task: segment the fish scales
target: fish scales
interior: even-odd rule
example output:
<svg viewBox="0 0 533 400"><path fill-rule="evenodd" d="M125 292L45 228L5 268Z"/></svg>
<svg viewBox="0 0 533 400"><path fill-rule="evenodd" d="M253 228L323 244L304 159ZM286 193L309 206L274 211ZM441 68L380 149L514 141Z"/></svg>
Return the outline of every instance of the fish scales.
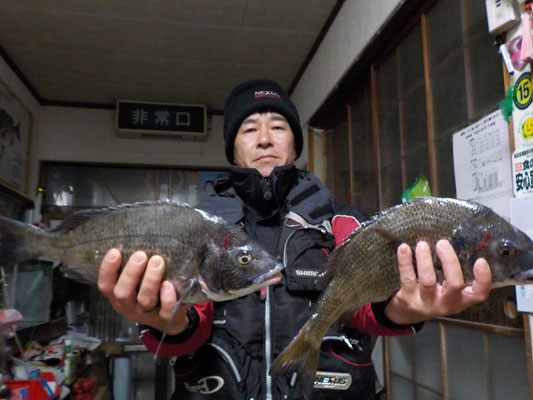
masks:
<svg viewBox="0 0 533 400"><path fill-rule="evenodd" d="M123 205L97 210L86 210L75 213L56 228L50 231L42 230L29 225L0 216L0 266L11 266L19 262L42 256L62 262L68 269L77 271L83 279L93 283L97 281L99 267L107 251L111 248L118 248L122 255L122 267L133 253L138 250L146 252L148 257L158 254L165 260L165 278L173 284L183 303L191 304L206 300L223 301L242 296L278 281L281 277L279 272L283 266L260 246L249 238L243 230L227 223L223 219L178 202L144 202L128 205Z"/></svg>
<svg viewBox="0 0 533 400"><path fill-rule="evenodd" d="M387 299L391 293L399 289L399 276L396 264L396 257L397 244L386 239L376 232L376 228L384 230L401 239L412 246L421 240L427 241L432 249L438 240L445 238L449 240L452 230L480 208L476 205L469 205L465 206L452 201L438 201L440 205L436 206L436 200L414 202L406 206L400 205L380 214L366 223L363 223L361 229L357 231L331 256L337 266L336 274L350 276L357 273L359 277L357 290L349 290L362 301L368 300L379 301ZM373 299L362 298L362 293L368 293ZM434 253L434 257L437 267L441 267ZM341 280L335 280L330 285L335 286ZM388 272L386 276L382 275L384 271ZM442 281L442 273L438 278Z"/></svg>
<svg viewBox="0 0 533 400"><path fill-rule="evenodd" d="M476 203L452 199L430 197L415 199L405 204L393 207L376 215L351 234L344 243L333 251L326 262L326 275L331 278L315 305L314 312L299 333L274 362L270 372L274 375L286 375L297 372L305 393L309 395L317 367L322 339L330 327L345 314L353 312L365 304L386 300L401 288L397 263L397 248L403 241L413 248L419 240L427 241L433 250L439 239L448 239L457 253L467 283L473 279L473 266L476 258L485 257L490 265L493 278L493 287L529 282L533 274L533 242L524 234L486 207ZM432 249L438 280L442 282L443 276L441 264Z"/></svg>
<svg viewBox="0 0 533 400"><path fill-rule="evenodd" d="M418 202L409 207L399 206L382 213L364 224L347 239L344 244L332 254L331 262L336 264L335 276L350 276L354 279L332 279L327 289L328 295L321 296L316 307L320 314L329 317L318 319L315 325L315 330L326 331L340 317L350 309L345 303L350 302L354 311L365 303L383 301L400 288L399 274L396 265L396 245L383 238L371 228L379 228L384 229L399 237L404 238L406 243L411 244L415 243L419 240L426 240L433 247L439 239L449 236L445 232L449 233L470 211L450 206L435 209L429 202ZM321 342L317 342L316 346L320 346ZM385 270L387 275L382 275ZM356 280L357 286L353 286Z"/></svg>
<svg viewBox="0 0 533 400"><path fill-rule="evenodd" d="M190 268L194 268L198 250L205 239L203 232L212 229L211 224L190 207L177 207L172 204L163 203L156 205L146 203L133 206L126 205L101 211L87 212L73 218L75 225L83 220L86 222L70 228L70 223L53 231L43 246L58 250L50 256L83 271L83 276L91 281L96 281L98 269L94 267L100 265L107 250L113 247L121 249L124 263L137 250L145 251L149 257L156 254L162 256L170 273L167 278L171 279L173 271L179 271L183 275L191 274L191 270L177 269L173 267L179 263ZM189 229L182 229L185 225Z"/></svg>

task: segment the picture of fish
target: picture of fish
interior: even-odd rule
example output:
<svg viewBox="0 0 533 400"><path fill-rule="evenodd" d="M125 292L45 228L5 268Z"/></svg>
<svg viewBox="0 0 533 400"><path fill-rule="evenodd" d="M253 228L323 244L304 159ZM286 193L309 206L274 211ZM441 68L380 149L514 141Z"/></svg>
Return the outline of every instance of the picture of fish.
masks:
<svg viewBox="0 0 533 400"><path fill-rule="evenodd" d="M0 265L6 267L41 256L62 262L67 269L76 271L84 280L93 283L97 281L99 266L107 251L113 247L121 250L123 265L136 250L144 250L149 257L156 254L162 256L165 262L165 278L173 284L184 305L207 301L223 301L243 296L280 280L282 264L249 238L242 229L227 224L223 219L191 207L184 203L170 202L144 202L130 205L122 205L104 209L80 211L72 215L54 230L46 231L18 221L0 217Z"/></svg>
<svg viewBox="0 0 533 400"><path fill-rule="evenodd" d="M20 123L14 124L13 118L4 110L0 108L0 164L2 161L2 157L9 147L13 147L16 139L20 143Z"/></svg>
<svg viewBox="0 0 533 400"><path fill-rule="evenodd" d="M466 284L472 282L474 262L479 258L485 258L490 265L494 288L516 284L533 283L533 240L487 207L476 203L453 199L429 197L420 197L381 212L353 232L347 240L330 254L325 266L327 285L316 302L314 312L294 339L275 360L269 372L273 375L289 375L297 371L299 384L306 394L310 394L316 373L322 340L328 329L345 315L368 303L384 301L401 288L397 263L397 248L402 242L414 247L419 240L427 241L432 250L439 239L448 239L459 257ZM433 254L438 282L442 283L444 278L438 258Z"/></svg>

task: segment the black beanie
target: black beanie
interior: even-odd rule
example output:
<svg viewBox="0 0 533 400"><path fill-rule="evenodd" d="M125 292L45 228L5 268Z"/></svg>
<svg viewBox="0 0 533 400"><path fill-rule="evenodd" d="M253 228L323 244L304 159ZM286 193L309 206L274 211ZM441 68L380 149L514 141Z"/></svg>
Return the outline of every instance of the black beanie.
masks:
<svg viewBox="0 0 533 400"><path fill-rule="evenodd" d="M271 111L276 112L284 116L287 120L294 135L295 148L297 159L300 155L303 147L303 136L300 124L299 116L296 108L280 85L274 81L267 79L258 79L244 82L236 86L230 93L225 101L224 110L224 134L226 155L229 162L234 165L234 141L240 126L244 119L255 112L262 111Z"/></svg>

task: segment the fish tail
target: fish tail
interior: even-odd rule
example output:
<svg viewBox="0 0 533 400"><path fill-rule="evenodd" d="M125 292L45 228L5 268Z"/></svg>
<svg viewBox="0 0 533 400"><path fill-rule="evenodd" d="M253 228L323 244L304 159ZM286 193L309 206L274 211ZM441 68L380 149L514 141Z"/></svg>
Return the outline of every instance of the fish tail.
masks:
<svg viewBox="0 0 533 400"><path fill-rule="evenodd" d="M30 225L14 220L0 216L0 267L11 267L23 261L29 260L37 257L41 254L30 246L28 242L40 230Z"/></svg>
<svg viewBox="0 0 533 400"><path fill-rule="evenodd" d="M314 336L309 333L312 331L310 321L309 321L292 341L276 359L272 365L270 371L270 375L288 375L297 372L299 383L307 399L313 388L315 375L317 370L320 352L321 341L313 340Z"/></svg>

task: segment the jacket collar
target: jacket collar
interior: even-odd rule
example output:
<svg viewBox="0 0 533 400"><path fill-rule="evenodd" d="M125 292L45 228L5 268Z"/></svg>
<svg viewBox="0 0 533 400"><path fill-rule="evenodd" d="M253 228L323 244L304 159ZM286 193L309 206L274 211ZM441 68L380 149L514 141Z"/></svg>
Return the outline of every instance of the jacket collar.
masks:
<svg viewBox="0 0 533 400"><path fill-rule="evenodd" d="M327 187L312 173L296 169L292 164L275 168L270 178L263 178L257 170L234 166L229 173L219 179L212 185L206 185L206 195L199 207L222 217L231 224L238 224L244 217L246 204L252 201L252 197L266 194L264 189L274 188L269 206L270 213L275 213L282 209L296 212L310 223L316 224L333 217L334 203L333 196ZM259 199L261 203L269 202L263 198ZM259 185L259 189L255 191L255 185ZM276 208L272 209L273 204Z"/></svg>
<svg viewBox="0 0 533 400"><path fill-rule="evenodd" d="M242 200L246 209L254 215L257 219L262 220L270 218L279 212L285 202L287 195L296 182L298 173L296 167L292 164L275 167L269 177L263 177L255 168L246 168L234 166L230 172L229 179L236 193Z"/></svg>

